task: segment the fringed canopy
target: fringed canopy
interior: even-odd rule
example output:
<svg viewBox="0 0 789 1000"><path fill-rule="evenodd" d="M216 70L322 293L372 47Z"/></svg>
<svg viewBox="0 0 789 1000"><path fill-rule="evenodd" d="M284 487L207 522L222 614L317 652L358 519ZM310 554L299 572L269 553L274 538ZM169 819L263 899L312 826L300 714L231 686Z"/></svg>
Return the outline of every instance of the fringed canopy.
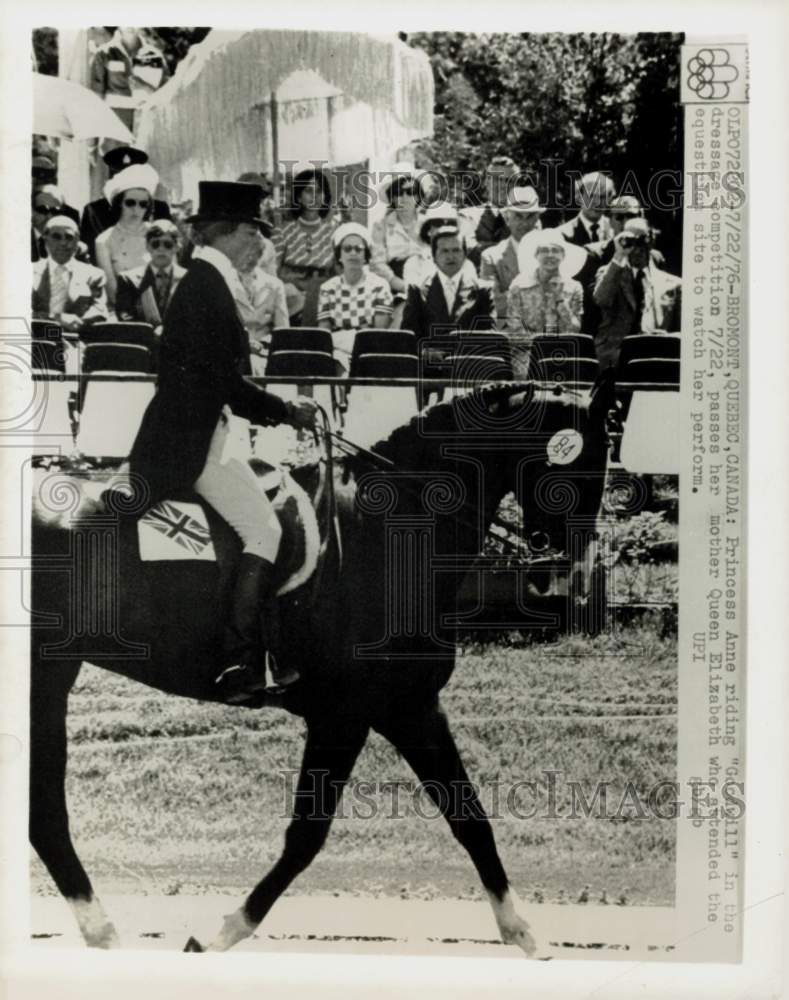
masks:
<svg viewBox="0 0 789 1000"><path fill-rule="evenodd" d="M365 108L364 128L374 131L367 138L370 156L380 155L383 147L393 148L432 133L434 90L432 71L427 55L391 37L357 33L284 30L214 31L201 43L192 48L173 79L151 97L140 114L136 139L148 152L165 180L183 189L184 177L175 178L180 163L220 178L271 160L270 100L284 82L298 78L297 95L278 98L300 102L302 109L281 105L279 156L286 159L295 156L288 143L287 124L319 114L312 104L330 94L336 97L336 135L330 135L332 121L313 127L315 147L321 146L321 126L325 133L323 146L308 155L350 161L356 157L358 138L343 153L343 140L350 124L349 111L357 105ZM310 95L304 91L304 81L314 77L326 82Z"/></svg>

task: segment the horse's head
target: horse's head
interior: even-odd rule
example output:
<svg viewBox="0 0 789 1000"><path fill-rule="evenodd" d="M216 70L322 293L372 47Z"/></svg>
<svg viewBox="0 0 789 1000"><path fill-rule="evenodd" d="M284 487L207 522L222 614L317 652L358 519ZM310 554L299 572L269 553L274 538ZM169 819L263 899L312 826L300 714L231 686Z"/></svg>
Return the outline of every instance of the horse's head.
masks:
<svg viewBox="0 0 789 1000"><path fill-rule="evenodd" d="M536 388L533 383L489 385L430 408L373 448L396 473L412 474L419 480L443 477L442 491L446 492L445 513L467 522L472 506L483 535L503 495L513 491L524 510L525 536L536 553L549 549L568 551L567 521L593 523L599 509L603 491L607 451L605 418L609 403L604 383L589 395L559 388L555 390ZM371 485L380 478L378 472L370 478Z"/></svg>

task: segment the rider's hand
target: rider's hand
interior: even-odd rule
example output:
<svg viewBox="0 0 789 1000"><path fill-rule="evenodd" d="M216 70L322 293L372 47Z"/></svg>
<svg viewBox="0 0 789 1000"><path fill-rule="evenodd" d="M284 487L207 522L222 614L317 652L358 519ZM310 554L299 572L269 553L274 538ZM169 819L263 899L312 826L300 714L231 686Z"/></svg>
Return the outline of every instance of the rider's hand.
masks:
<svg viewBox="0 0 789 1000"><path fill-rule="evenodd" d="M310 428L315 425L318 409L318 405L315 400L307 397L298 397L296 400L288 404L289 411L288 422L297 428Z"/></svg>
<svg viewBox="0 0 789 1000"><path fill-rule="evenodd" d="M633 248L632 233L621 232L614 237L614 255L613 260L618 264L623 266L629 264L630 255Z"/></svg>

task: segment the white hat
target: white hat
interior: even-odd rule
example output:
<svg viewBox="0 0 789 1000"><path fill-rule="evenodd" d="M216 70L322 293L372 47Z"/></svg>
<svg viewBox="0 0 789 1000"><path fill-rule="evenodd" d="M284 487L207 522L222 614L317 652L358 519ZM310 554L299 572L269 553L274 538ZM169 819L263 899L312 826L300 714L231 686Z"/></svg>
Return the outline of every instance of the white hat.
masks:
<svg viewBox="0 0 789 1000"><path fill-rule="evenodd" d="M133 189L144 189L153 198L160 179L155 169L148 164L134 164L120 171L105 184L104 189L105 198L111 203L115 197L125 191Z"/></svg>
<svg viewBox="0 0 789 1000"><path fill-rule="evenodd" d="M350 235L357 235L364 241L367 247L371 249L372 244L370 232L365 226L355 222L348 222L338 226L332 235L332 243L335 248L339 247L345 238Z"/></svg>
<svg viewBox="0 0 789 1000"><path fill-rule="evenodd" d="M48 219L43 229L44 233L53 228L65 228L76 234L80 231L76 222L70 217L63 215L57 215Z"/></svg>
<svg viewBox="0 0 789 1000"><path fill-rule="evenodd" d="M521 240L518 246L518 255L519 272L528 274L535 271L537 266L536 253L541 247L550 246L560 246L565 253L559 269L562 276L566 278L572 278L580 272L586 262L589 255L584 249L565 240L560 230L556 229L546 229L544 230L533 230L525 235Z"/></svg>
<svg viewBox="0 0 789 1000"><path fill-rule="evenodd" d="M416 181L416 169L413 163L406 161L397 161L390 170L383 171L383 178L379 184L378 189L379 195L386 204L390 203L389 191L393 183L397 180L407 180Z"/></svg>
<svg viewBox="0 0 789 1000"><path fill-rule="evenodd" d="M454 225L459 227L459 214L457 208L449 202L437 202L425 210L419 229L419 237L422 242L428 242L426 231L427 227L435 223L439 223L445 226Z"/></svg>
<svg viewBox="0 0 789 1000"><path fill-rule="evenodd" d="M530 186L518 186L508 193L506 204L502 208L525 214L542 214L547 210L539 205L539 197L535 189Z"/></svg>

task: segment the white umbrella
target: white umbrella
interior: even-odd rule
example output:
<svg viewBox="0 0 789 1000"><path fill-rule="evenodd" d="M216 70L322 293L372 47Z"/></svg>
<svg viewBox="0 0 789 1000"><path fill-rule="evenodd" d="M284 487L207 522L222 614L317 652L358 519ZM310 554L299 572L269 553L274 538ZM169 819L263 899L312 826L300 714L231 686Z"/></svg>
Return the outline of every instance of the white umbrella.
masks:
<svg viewBox="0 0 789 1000"><path fill-rule="evenodd" d="M60 77L34 73L33 108L33 133L46 136L82 140L97 138L110 138L129 144L135 143L133 135L111 108L95 93L82 85Z"/></svg>

